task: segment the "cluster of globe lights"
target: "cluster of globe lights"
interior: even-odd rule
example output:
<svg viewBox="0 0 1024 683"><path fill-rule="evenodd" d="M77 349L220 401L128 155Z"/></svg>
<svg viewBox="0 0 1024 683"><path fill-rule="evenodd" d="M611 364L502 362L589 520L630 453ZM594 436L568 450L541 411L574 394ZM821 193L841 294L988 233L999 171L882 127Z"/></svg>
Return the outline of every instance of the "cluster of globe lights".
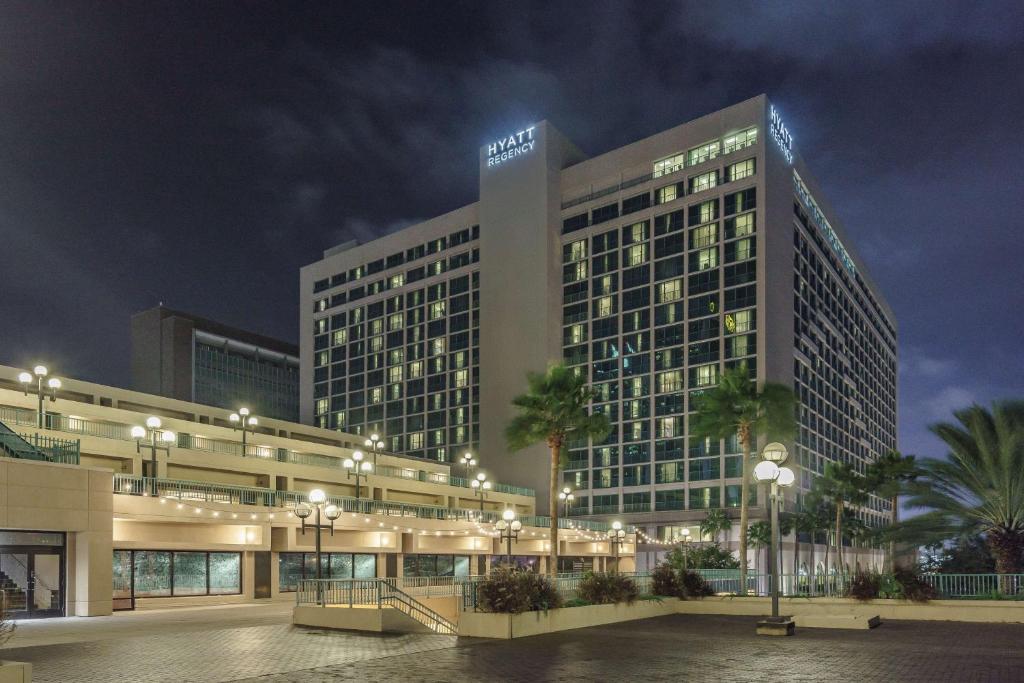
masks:
<svg viewBox="0 0 1024 683"><path fill-rule="evenodd" d="M319 507L325 503L327 499L325 492L320 489L314 489L308 494L309 503L301 503L296 506L293 511L296 517L302 520L307 519L313 513L313 508L310 504ZM341 517L342 511L337 505L330 504L323 508L323 513L326 518L332 522Z"/></svg>
<svg viewBox="0 0 1024 683"><path fill-rule="evenodd" d="M258 419L254 416L250 416L250 410L244 407L239 409L238 413L233 413L229 415L229 419L233 424L240 423L250 426L256 426L258 423Z"/></svg>
<svg viewBox="0 0 1024 683"><path fill-rule="evenodd" d="M146 419L146 427L136 425L132 427L130 433L132 438L138 440L146 437L148 428L155 431L160 430L162 423L158 417L152 416ZM170 431L160 431L159 436L160 440L170 443L176 441L176 435Z"/></svg>
<svg viewBox="0 0 1024 683"><path fill-rule="evenodd" d="M366 460L364 463L364 455L361 451L355 450L353 454L352 458L346 458L342 464L344 469L354 471L360 471L364 473L369 473L372 469L372 464ZM322 495L323 492L318 489L313 489L315 490L309 494L312 496L313 492L319 491Z"/></svg>
<svg viewBox="0 0 1024 683"><path fill-rule="evenodd" d="M26 385L32 381L34 376L41 379L48 375L48 369L42 365L38 365L33 368L33 373L25 372L18 373L18 381L23 384ZM62 384L61 380L55 377L51 377L47 382L47 387L53 390L61 389Z"/></svg>
<svg viewBox="0 0 1024 683"><path fill-rule="evenodd" d="M766 446L762 452L762 460L754 467L754 478L760 482L773 482L780 487L789 487L795 483L795 473L789 468L780 465L787 459L788 453L783 444L771 443Z"/></svg>

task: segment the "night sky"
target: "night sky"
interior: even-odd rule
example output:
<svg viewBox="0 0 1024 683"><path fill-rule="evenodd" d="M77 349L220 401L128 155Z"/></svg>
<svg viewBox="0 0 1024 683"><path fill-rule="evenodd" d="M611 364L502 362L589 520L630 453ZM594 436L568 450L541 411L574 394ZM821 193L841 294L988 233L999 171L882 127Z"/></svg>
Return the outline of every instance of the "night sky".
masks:
<svg viewBox="0 0 1024 683"><path fill-rule="evenodd" d="M942 454L924 427L969 402L1024 395L1022 230L1024 220L1024 6L1019 2L846 2L822 11L815 3L557 3L302 3L0 2L0 363L27 367L41 360L63 375L127 387L130 314L160 303L294 341L298 335L298 269L347 238L366 239L476 200L478 145L523 123L547 118L591 155L609 150L763 92L772 98L860 253L896 311L901 339L901 446L906 453Z"/></svg>

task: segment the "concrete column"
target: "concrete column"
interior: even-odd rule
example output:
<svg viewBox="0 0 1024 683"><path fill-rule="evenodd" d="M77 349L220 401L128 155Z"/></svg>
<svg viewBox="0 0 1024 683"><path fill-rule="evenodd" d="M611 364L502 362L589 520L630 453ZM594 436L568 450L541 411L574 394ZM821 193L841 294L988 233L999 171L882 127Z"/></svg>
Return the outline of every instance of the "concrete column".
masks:
<svg viewBox="0 0 1024 683"><path fill-rule="evenodd" d="M73 543L67 558L69 575L74 573L73 592L68 595L68 614L78 616L103 616L112 614L112 536L110 531L87 531L68 534L69 538L73 536Z"/></svg>

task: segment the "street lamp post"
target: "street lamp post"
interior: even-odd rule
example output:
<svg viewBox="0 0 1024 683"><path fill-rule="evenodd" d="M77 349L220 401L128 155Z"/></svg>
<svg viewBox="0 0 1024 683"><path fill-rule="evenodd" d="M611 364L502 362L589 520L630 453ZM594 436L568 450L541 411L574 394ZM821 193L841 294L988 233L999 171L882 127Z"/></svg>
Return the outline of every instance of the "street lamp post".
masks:
<svg viewBox="0 0 1024 683"><path fill-rule="evenodd" d="M492 488L492 483L487 480L487 475L481 471L470 483L471 488L474 490L474 495L479 498L480 511L483 512L484 508L484 502L487 496L487 494Z"/></svg>
<svg viewBox="0 0 1024 683"><path fill-rule="evenodd" d="M626 533L620 521L613 521L612 528L608 530L607 535L609 544L612 548L615 566L615 572L619 572L619 555L621 546L625 540Z"/></svg>
<svg viewBox="0 0 1024 683"><path fill-rule="evenodd" d="M781 554L779 550L779 510L784 498L781 490L793 485L795 481L795 474L789 467L779 467L789 457L785 446L779 443L770 443L762 451L763 460L754 467L755 480L762 483L770 483L770 493L769 497L771 530L771 542L769 550L769 561L771 569L771 593L772 619L779 620L779 582Z"/></svg>
<svg viewBox="0 0 1024 683"><path fill-rule="evenodd" d="M158 417L151 416L146 419L146 426L133 426L130 433L132 438L136 441L137 453L141 453L143 447L149 449L151 466L150 470L151 480L151 494L154 496L158 495L157 450L165 451L169 458L171 445L177 438L173 432L161 429L162 423ZM148 438L148 443L143 444L143 440ZM159 440L164 445L158 445Z"/></svg>
<svg viewBox="0 0 1024 683"><path fill-rule="evenodd" d="M677 540L681 544L683 551L683 560L684 570L688 569L688 546L691 540L691 533L689 527L683 527Z"/></svg>
<svg viewBox="0 0 1024 683"><path fill-rule="evenodd" d="M242 456L246 457L247 437L248 432L254 432L254 428L258 425L258 420L256 416L251 416L248 408L242 406L237 413L233 413L228 417L235 431L242 430Z"/></svg>
<svg viewBox="0 0 1024 683"><path fill-rule="evenodd" d="M377 432L375 432L370 434L369 438L364 441L364 446L369 449L373 455L373 467L377 468L377 454L382 448L384 442Z"/></svg>
<svg viewBox="0 0 1024 683"><path fill-rule="evenodd" d="M460 463L464 466L466 479L472 479L472 469L478 465L478 461L473 457L472 453L466 452L460 459Z"/></svg>
<svg viewBox="0 0 1024 683"><path fill-rule="evenodd" d="M44 399L48 397L51 402L56 402L56 391L61 388L62 384L60 379L56 377L51 377L43 383L48 374L48 369L42 365L34 366L33 373L21 372L18 376L18 380L23 386L24 395L28 395L31 382L35 379L35 386L32 392L38 397L37 426L41 429L46 428Z"/></svg>
<svg viewBox="0 0 1024 683"><path fill-rule="evenodd" d="M572 503L575 498L574 494L571 488L567 486L558 493L559 500L563 502L563 516L568 518Z"/></svg>
<svg viewBox="0 0 1024 683"><path fill-rule="evenodd" d="M338 506L331 504L325 506L326 500L326 495L322 489L313 489L308 496L309 503L301 503L295 509L296 516L300 518L302 527L302 534L305 535L307 526L315 531L315 555L318 604L322 603L322 565L321 558L322 554L321 531L328 530L333 538L334 532L334 521L340 517L342 511ZM306 519L312 515L314 508L316 512L316 523L307 525ZM329 520L330 524L322 524L321 514Z"/></svg>
<svg viewBox="0 0 1024 683"><path fill-rule="evenodd" d="M348 458L343 461L343 466L347 473L347 478L355 477L356 481L356 495L357 501L360 497L360 485L361 479L366 478L373 469L373 465L368 462L364 462L364 454L358 450L353 453L352 458Z"/></svg>
<svg viewBox="0 0 1024 683"><path fill-rule="evenodd" d="M500 540L507 542L507 562L511 567L512 561L512 541L517 540L519 532L522 528L522 522L516 518L516 513L514 509L508 508L503 511L502 519L495 523L495 528L500 532Z"/></svg>

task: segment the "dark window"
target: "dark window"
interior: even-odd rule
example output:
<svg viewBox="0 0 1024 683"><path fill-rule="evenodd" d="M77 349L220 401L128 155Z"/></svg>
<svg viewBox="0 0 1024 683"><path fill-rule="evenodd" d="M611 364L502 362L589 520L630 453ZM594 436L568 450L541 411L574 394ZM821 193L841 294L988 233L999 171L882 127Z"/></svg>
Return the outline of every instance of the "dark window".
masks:
<svg viewBox="0 0 1024 683"><path fill-rule="evenodd" d="M618 202L601 207L595 208L592 212L592 217L591 224L595 225L603 222L617 218L619 215L619 204Z"/></svg>
<svg viewBox="0 0 1024 683"><path fill-rule="evenodd" d="M624 199L622 203L622 214L624 215L645 209L651 207L651 197L649 192Z"/></svg>
<svg viewBox="0 0 1024 683"><path fill-rule="evenodd" d="M563 234L571 232L588 227L588 214L585 213L567 218L563 220Z"/></svg>

